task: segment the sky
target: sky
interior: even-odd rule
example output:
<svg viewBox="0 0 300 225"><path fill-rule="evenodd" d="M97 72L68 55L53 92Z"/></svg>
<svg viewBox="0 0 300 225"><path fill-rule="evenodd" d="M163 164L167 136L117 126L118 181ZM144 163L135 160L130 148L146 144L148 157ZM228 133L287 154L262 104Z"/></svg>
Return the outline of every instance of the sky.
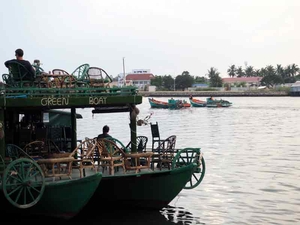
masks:
<svg viewBox="0 0 300 225"><path fill-rule="evenodd" d="M18 48L24 49L24 58L32 63L34 59L40 59L43 70L63 69L71 73L82 64L87 63L91 66L100 67L114 77L123 72L123 57L126 74L135 69L149 69L155 75L167 75L176 76L187 70L193 76L206 76L208 70L212 67L216 68L220 73L221 77L228 77L227 70L231 64L244 67L247 65L256 68L279 64L286 66L294 63L299 65L300 29L296 25L300 20L300 0L294 0L187 0L111 0L107 1L95 0L84 0L80 1L68 0L18 0L8 1L2 0L1 4L0 25L0 61L4 62L14 58L14 51ZM3 63L0 67L0 74L7 73L7 69Z"/></svg>

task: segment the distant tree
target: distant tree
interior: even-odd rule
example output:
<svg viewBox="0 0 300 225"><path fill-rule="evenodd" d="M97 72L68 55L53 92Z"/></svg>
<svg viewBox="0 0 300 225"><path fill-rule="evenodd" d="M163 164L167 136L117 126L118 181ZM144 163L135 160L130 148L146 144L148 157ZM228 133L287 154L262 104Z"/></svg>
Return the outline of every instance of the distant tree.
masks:
<svg viewBox="0 0 300 225"><path fill-rule="evenodd" d="M208 70L208 74L207 74L210 80L210 87L222 87L223 82L221 77L219 76L220 74L217 70L216 68L212 67Z"/></svg>
<svg viewBox="0 0 300 225"><path fill-rule="evenodd" d="M150 83L152 83L150 84L159 88L161 88L163 85L163 78L164 77L160 76L155 75L153 79L151 79Z"/></svg>
<svg viewBox="0 0 300 225"><path fill-rule="evenodd" d="M174 88L174 77L173 79L171 75L166 75L162 77L163 81L163 87L167 90L173 90Z"/></svg>
<svg viewBox="0 0 300 225"><path fill-rule="evenodd" d="M260 73L261 72L260 69L256 69L254 72L254 76L256 77L260 77L261 76Z"/></svg>
<svg viewBox="0 0 300 225"><path fill-rule="evenodd" d="M299 71L299 69L298 65L294 64L292 64L291 67L291 71L292 77L295 77Z"/></svg>
<svg viewBox="0 0 300 225"><path fill-rule="evenodd" d="M188 71L183 71L182 74L177 76L175 81L176 85L176 89L179 89L184 90L189 87L191 87L194 82L194 80L193 76L190 75Z"/></svg>
<svg viewBox="0 0 300 225"><path fill-rule="evenodd" d="M296 80L296 78L295 78L299 72L299 68L298 65L294 64L290 64L292 65L288 65L284 70L284 78L283 78L285 83L294 83Z"/></svg>
<svg viewBox="0 0 300 225"><path fill-rule="evenodd" d="M241 66L239 66L236 71L237 77L243 77L245 74Z"/></svg>
<svg viewBox="0 0 300 225"><path fill-rule="evenodd" d="M253 66L247 66L245 70L245 76L248 77L253 77L255 73Z"/></svg>
<svg viewBox="0 0 300 225"><path fill-rule="evenodd" d="M281 64L277 64L276 67L276 74L282 77L283 79L285 76L285 74L284 69Z"/></svg>
<svg viewBox="0 0 300 225"><path fill-rule="evenodd" d="M204 77L200 77L196 76L194 80L194 83L208 83L208 79Z"/></svg>
<svg viewBox="0 0 300 225"><path fill-rule="evenodd" d="M276 71L274 67L270 65L263 70L264 75L261 81L261 83L263 86L267 86L268 88L273 87L278 84L280 84L284 83L284 81L282 77L276 74Z"/></svg>
<svg viewBox="0 0 300 225"><path fill-rule="evenodd" d="M236 75L236 70L237 70L235 66L236 65L232 65L228 68L227 72L230 78L231 77L235 77Z"/></svg>

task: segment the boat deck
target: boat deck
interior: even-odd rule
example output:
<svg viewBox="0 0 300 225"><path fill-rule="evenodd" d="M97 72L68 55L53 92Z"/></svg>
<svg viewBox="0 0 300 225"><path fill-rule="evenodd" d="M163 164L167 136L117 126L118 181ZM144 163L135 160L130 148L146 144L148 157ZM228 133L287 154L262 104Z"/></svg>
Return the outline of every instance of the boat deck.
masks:
<svg viewBox="0 0 300 225"><path fill-rule="evenodd" d="M142 174L152 173L154 172L165 171L169 169L165 168L163 168L160 170L159 168L155 168L153 171L151 168L147 169L142 169L138 172L136 174L135 170L127 170L125 173L124 170L122 168L116 169L114 175L110 175L108 169L96 168L96 172L95 170L90 168L85 168L84 171L85 176L89 176L94 174L97 172L101 172L103 178L106 177L126 176L130 176L134 175L135 176L139 176ZM51 177L46 177L45 181L48 183L55 182L62 182L68 180L80 179L80 173L78 169L72 169L71 178L71 179L68 177L67 176L57 177L54 179Z"/></svg>

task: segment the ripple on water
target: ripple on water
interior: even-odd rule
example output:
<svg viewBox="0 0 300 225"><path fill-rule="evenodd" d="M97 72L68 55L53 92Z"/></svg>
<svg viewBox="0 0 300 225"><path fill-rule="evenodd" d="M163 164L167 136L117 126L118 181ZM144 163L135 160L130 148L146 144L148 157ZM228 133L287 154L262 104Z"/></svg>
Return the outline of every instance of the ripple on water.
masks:
<svg viewBox="0 0 300 225"><path fill-rule="evenodd" d="M201 184L193 190L184 190L171 202L170 206L174 207L171 212L162 211L163 216L167 215L167 219L174 224L292 224L300 224L299 169L300 131L299 102L300 98L280 97L227 97L229 101L233 102L233 106L229 108L193 108L181 110L151 109L146 97L138 107L140 111L139 118L143 118L153 112L150 122L158 122L161 137L165 138L174 134L178 137L176 144L178 148L189 147L200 147L206 161L206 174ZM93 137L100 133L103 125L108 124L111 128L111 134L126 144L129 139L129 115L118 113L109 115L99 114L91 116L90 111L84 110L77 110L84 113L89 119L89 123L78 120L78 137L82 139L86 136ZM148 147L151 147L151 133L150 126L137 127L138 135L144 135L149 137ZM189 213L182 213L178 211L184 211Z"/></svg>

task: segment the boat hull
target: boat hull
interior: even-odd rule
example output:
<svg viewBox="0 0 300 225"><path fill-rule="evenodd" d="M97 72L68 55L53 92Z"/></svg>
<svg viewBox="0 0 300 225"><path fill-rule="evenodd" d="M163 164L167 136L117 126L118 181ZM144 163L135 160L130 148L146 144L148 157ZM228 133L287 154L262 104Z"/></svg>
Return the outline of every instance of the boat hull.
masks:
<svg viewBox="0 0 300 225"><path fill-rule="evenodd" d="M192 107L206 107L206 101L203 101L194 99L190 99L190 103Z"/></svg>
<svg viewBox="0 0 300 225"><path fill-rule="evenodd" d="M163 171L147 172L143 173L126 175L103 177L101 183L86 207L85 207L84 211L90 207L97 205L97 207L112 205L115 207L113 208L119 207L124 209L124 207L137 208L160 209L168 205L180 192L185 186L188 181L189 181L193 171L193 164L186 165L187 166L171 170Z"/></svg>
<svg viewBox="0 0 300 225"><path fill-rule="evenodd" d="M168 104L170 109L176 109L187 108L191 107L191 104L185 101L186 100L181 101L183 100L174 99L172 98L168 100Z"/></svg>
<svg viewBox="0 0 300 225"><path fill-rule="evenodd" d="M207 100L206 107L214 108L221 107L229 107L233 104L232 103L226 100L213 100L209 98Z"/></svg>
<svg viewBox="0 0 300 225"><path fill-rule="evenodd" d="M175 109L186 108L191 107L191 104L187 102L171 99L168 100L168 102L161 101L153 99L154 98L149 98L149 101L151 108L162 108Z"/></svg>
<svg viewBox="0 0 300 225"><path fill-rule="evenodd" d="M77 215L88 202L98 187L100 182L102 178L102 173L96 173L96 174L86 177L80 179L63 181L59 182L55 182L47 183L42 197L39 202L35 205L29 208L25 209L20 209L15 207L8 202L5 197L2 191L0 193L0 214L5 213L16 215L16 214L25 215L36 215L66 219L69 219Z"/></svg>
<svg viewBox="0 0 300 225"><path fill-rule="evenodd" d="M159 101L152 98L148 98L151 108L169 108L169 106L167 102Z"/></svg>

